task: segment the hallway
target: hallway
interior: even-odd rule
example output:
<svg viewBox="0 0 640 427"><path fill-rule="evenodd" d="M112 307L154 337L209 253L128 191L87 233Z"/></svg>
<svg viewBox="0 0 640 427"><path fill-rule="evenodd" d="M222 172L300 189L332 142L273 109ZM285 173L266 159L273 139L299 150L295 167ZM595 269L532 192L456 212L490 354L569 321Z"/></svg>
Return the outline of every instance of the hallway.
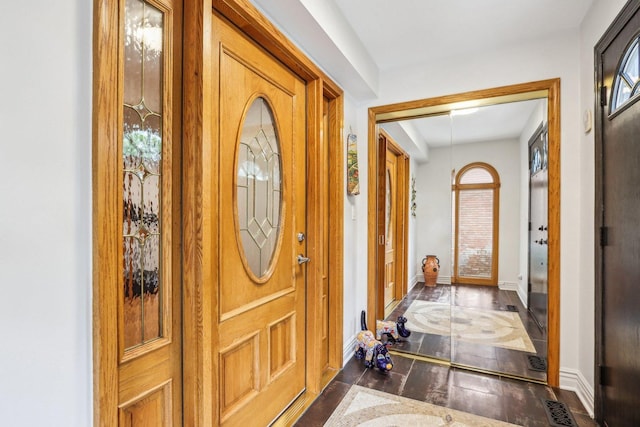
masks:
<svg viewBox="0 0 640 427"><path fill-rule="evenodd" d="M295 425L300 427L323 426L353 384L392 394L519 425L528 426L551 426L543 405L543 399L561 401L570 410L577 425L581 427L597 426L574 393L534 383L467 371L442 365L435 364L394 354L393 358L394 366L393 370L387 373L365 368L361 361L352 358L298 421Z"/></svg>

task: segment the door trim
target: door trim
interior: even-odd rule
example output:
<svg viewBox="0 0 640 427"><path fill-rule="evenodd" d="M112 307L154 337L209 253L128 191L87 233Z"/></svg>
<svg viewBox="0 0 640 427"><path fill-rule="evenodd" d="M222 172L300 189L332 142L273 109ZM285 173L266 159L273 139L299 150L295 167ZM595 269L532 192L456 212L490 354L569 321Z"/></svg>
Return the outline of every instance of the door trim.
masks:
<svg viewBox="0 0 640 427"><path fill-rule="evenodd" d="M552 79L474 91L374 107L368 110L368 188L373 189L368 196L368 279L367 308L369 325L376 321L374 317L379 303L376 291L376 254L377 194L376 179L379 167L377 156L378 150L377 121L390 121L430 113L449 111L455 103L481 99L488 103L504 102L542 97L546 95L548 100L549 160L549 233L548 241L549 251L549 308L547 382L550 386L559 386L560 324L560 159L560 78Z"/></svg>
<svg viewBox="0 0 640 427"><path fill-rule="evenodd" d="M186 165L183 175L184 331L184 424L191 426L216 425L219 418L219 393L217 381L212 374L218 370L217 347L211 327L216 316L217 276L216 257L219 249L215 238L217 188L212 179L216 172L209 167L217 157L217 148L211 144L217 131L215 123L218 89L210 83L218 79L217 70L211 58L213 50L211 39L213 15L210 1L184 2L185 45L190 47L184 50L184 99L202 101L184 104L183 119L184 161ZM342 367L343 313L343 214L344 192L342 181L344 175L342 126L343 108L343 91L333 82L246 0L213 0L213 13L227 20L298 75L305 82L307 89L307 168L308 178L307 257L320 260L322 247L314 243L322 224L318 202L320 185L319 176L326 169L330 175L330 261L333 274L330 280L330 319L332 330L330 338L330 369L336 373ZM315 354L321 340L314 331L321 320L321 269L312 262L307 265L307 342L306 391L301 398L310 402L322 389L327 382ZM321 146L321 136L323 97L329 98L331 107L330 130L335 145L330 148L330 164L324 169L317 152ZM213 212L212 216L203 216L204 211Z"/></svg>
<svg viewBox="0 0 640 427"><path fill-rule="evenodd" d="M117 5L106 0L94 0L93 80L92 167L92 202L93 241L92 245L93 285L93 403L94 409L93 420L95 426L114 426L118 424L118 346L108 345L109 341L117 343L117 325L118 311L117 306L118 288L110 285L118 282L118 270L117 249L111 245L115 235L118 238L117 213L120 208L114 185L118 180L116 163L117 159L118 123L118 93L112 89L118 75L119 21Z"/></svg>

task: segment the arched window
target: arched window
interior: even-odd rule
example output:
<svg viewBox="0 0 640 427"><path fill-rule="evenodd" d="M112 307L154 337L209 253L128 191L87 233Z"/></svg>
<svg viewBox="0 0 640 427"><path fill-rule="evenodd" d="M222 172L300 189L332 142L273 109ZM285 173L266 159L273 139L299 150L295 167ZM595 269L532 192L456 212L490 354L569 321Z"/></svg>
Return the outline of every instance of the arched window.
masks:
<svg viewBox="0 0 640 427"><path fill-rule="evenodd" d="M497 285L499 196L500 181L497 171L489 164L477 162L464 166L457 174L453 183L454 201L454 283Z"/></svg>
<svg viewBox="0 0 640 427"><path fill-rule="evenodd" d="M640 36L636 36L632 41L622 57L615 74L615 79L613 87L610 113L612 114L627 103L639 93L640 89Z"/></svg>

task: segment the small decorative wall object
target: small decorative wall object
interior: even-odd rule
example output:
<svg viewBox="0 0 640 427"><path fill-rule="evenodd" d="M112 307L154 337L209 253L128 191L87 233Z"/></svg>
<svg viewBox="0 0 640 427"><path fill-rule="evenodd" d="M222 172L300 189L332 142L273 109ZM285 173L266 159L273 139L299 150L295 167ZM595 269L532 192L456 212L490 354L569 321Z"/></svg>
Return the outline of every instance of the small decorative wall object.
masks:
<svg viewBox="0 0 640 427"><path fill-rule="evenodd" d="M412 217L416 217L416 206L417 208L416 201L416 196L415 181L415 177L411 177L411 204L410 208Z"/></svg>
<svg viewBox="0 0 640 427"><path fill-rule="evenodd" d="M360 193L359 188L359 176L357 154L357 136L350 132L347 137L347 195L357 195Z"/></svg>

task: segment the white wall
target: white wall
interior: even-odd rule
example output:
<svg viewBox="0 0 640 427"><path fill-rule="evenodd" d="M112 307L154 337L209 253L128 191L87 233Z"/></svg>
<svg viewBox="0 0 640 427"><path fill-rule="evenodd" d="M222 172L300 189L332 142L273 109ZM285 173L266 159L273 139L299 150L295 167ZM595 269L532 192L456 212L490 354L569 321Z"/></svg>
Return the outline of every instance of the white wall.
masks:
<svg viewBox="0 0 640 427"><path fill-rule="evenodd" d="M91 37L92 15L90 1L62 0L58 2L4 2L0 16L0 57L3 65L0 69L0 193L2 197L0 212L0 336L3 340L0 355L0 426L88 426L92 424L91 229Z"/></svg>
<svg viewBox="0 0 640 427"><path fill-rule="evenodd" d="M438 283L451 283L451 223L451 151L449 147L444 148L431 148L429 161L418 165L416 173L416 187L417 197L416 222L415 233L411 236L416 239L416 253L411 262L419 267L420 274L422 259L427 255L436 255L440 262L440 270L438 276Z"/></svg>
<svg viewBox="0 0 640 427"><path fill-rule="evenodd" d="M357 283L366 283L367 271L367 198L367 176L363 171L367 170L368 159L367 144L367 133L358 132L359 126L355 102L346 94L344 105L344 120L343 141L346 145L347 135L352 132L357 134L358 157L360 184L360 194L348 197L345 190L344 213L344 292L343 297L344 311L343 338L345 362L353 355L355 332L360 330L360 312L367 309L367 287L358 286ZM346 166L346 146L343 162ZM346 173L343 184L346 189Z"/></svg>
<svg viewBox="0 0 640 427"><path fill-rule="evenodd" d="M411 289L416 282L422 280L422 273L420 264L415 261L421 256L417 253L417 225L418 215L416 206L416 217L412 216L411 211L411 193L412 189L411 184L411 179L415 177L416 201L417 205L417 177L418 165L414 158L410 159L409 183L410 187L409 192L409 198L408 202L409 206L408 242L408 250L407 257L408 269L407 273L408 289Z"/></svg>

